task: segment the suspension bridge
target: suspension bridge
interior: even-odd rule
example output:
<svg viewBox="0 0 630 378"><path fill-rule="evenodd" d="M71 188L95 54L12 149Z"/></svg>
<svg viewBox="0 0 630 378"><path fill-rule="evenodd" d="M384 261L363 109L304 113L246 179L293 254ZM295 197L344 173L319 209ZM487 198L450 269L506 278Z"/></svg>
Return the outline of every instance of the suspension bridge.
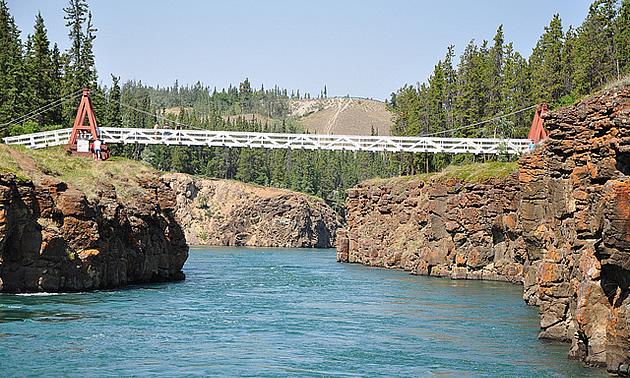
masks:
<svg viewBox="0 0 630 378"><path fill-rule="evenodd" d="M540 117L542 107L538 108L528 139L470 138L378 136L332 135L222 131L176 129L119 128L105 127L98 127L94 115L89 91L85 90L73 128L62 129L2 138L5 144L23 145L29 148L42 148L61 145L74 145L76 150L77 141L81 139L99 139L106 144L129 144L183 146L193 146L306 150L360 151L379 152L437 153L460 154L520 154L527 149L531 141L540 139L545 136ZM83 125L87 116L90 126Z"/></svg>

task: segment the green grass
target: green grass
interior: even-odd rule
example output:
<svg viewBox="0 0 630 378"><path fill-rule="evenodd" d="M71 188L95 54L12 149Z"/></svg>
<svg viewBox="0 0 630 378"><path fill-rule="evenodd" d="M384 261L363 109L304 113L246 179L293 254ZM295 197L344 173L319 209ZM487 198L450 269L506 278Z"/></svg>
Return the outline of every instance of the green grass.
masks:
<svg viewBox="0 0 630 378"><path fill-rule="evenodd" d="M453 165L446 167L443 171L435 173L426 173L417 175L396 177L387 179L375 178L377 179L366 180L368 185L388 184L390 186L396 186L400 184L408 184L422 181L427 182L430 180L455 178L467 182L479 182L490 179L502 179L507 177L518 169L518 162L488 162L486 163L475 163L463 165Z"/></svg>
<svg viewBox="0 0 630 378"><path fill-rule="evenodd" d="M97 191L112 184L123 203L128 204L134 200L148 198L148 192L140 186L136 179L153 176L158 172L144 164L131 160L119 157L113 157L106 161L98 161L88 158L68 155L63 146L40 149L12 148L33 159L38 170L43 174L55 177L60 180L68 183L85 193L89 200L97 198ZM37 174L25 171L18 161L17 169L14 160L8 159L9 164L5 163L4 155L0 155L3 165L10 165L10 169L15 169L20 174L35 180ZM5 152L0 148L0 154Z"/></svg>
<svg viewBox="0 0 630 378"><path fill-rule="evenodd" d="M19 162L10 155L8 150L4 148L0 148L0 172L4 172L16 174L20 171L19 166Z"/></svg>
<svg viewBox="0 0 630 378"><path fill-rule="evenodd" d="M507 177L518 169L518 162L490 162L486 163L477 163L459 166L449 166L438 176L441 178L456 178L466 182L478 182L490 179L502 179Z"/></svg>

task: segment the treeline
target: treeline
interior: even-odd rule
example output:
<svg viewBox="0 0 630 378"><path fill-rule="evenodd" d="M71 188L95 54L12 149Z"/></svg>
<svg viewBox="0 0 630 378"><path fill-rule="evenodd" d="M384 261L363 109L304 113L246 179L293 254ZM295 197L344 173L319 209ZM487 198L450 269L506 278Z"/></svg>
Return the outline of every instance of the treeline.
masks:
<svg viewBox="0 0 630 378"><path fill-rule="evenodd" d="M226 89L219 91L215 88L204 86L199 82L193 86L186 86L180 87L177 81L172 87L151 89L151 102L159 109L167 109L177 107L182 107L188 109L193 109L198 113L229 115L255 113L274 118L285 117L288 113L288 100L297 98L293 91L289 96L287 89L281 89L277 86L270 90L266 90L263 85L259 90L253 89L247 78L237 87L231 85Z"/></svg>
<svg viewBox="0 0 630 378"><path fill-rule="evenodd" d="M492 41L484 41L479 45L473 40L465 48L456 67L453 46L448 47L445 58L437 63L427 82L404 86L391 95L389 106L396 116L393 134L409 136L430 135L457 137L515 137L526 138L535 109L510 115L508 114L546 101L550 109L571 104L581 97L600 89L608 82L618 80L630 72L630 0L597 0L590 6L588 16L578 28L569 27L565 32L559 14L555 15L538 41L528 59L514 50L512 43L505 43L502 25L499 27ZM471 159L439 154L430 156L403 154L395 157L403 173L412 174L419 171L433 171L451 163L455 159ZM487 123L477 124L501 115L509 115Z"/></svg>
<svg viewBox="0 0 630 378"><path fill-rule="evenodd" d="M5 0L0 0L0 136L12 135L67 127L72 124L79 101L77 92L84 88L93 88L97 90L97 76L93 51L96 30L92 22L92 16L85 0L70 0L67 8L63 8L71 46L67 51L61 52L56 43L52 45L48 39L44 21L40 13L36 15L33 30L23 42L13 17L10 13ZM42 107L48 110L38 112Z"/></svg>
<svg viewBox="0 0 630 378"><path fill-rule="evenodd" d="M337 210L342 212L345 199L345 190L367 179L375 177L391 177L397 173L389 154L368 152L287 150L281 149L199 147L144 145L113 145L112 154L142 161L161 171L175 171L195 175L236 180L255 184L289 189L321 197ZM249 90L247 78L236 90L218 92L212 89L195 86L200 90L179 89L179 93L194 92L195 94L180 102L181 107L173 113L172 102L166 102L155 108L153 98L168 95L174 92L176 87L156 89L134 82L127 82L120 89L115 81L108 93L120 98L119 102L131 106L122 108L112 101L107 109L119 109L120 116L119 121L121 126L151 128L157 121L160 134L180 125L184 128L252 132L303 133L301 126L288 116L288 111L263 120L244 110L252 97L256 99L256 106L267 107L266 95L275 103L285 97L282 91ZM226 93L230 93L231 106L220 111L218 104L223 102ZM207 105L208 111L200 110ZM167 122L170 129L165 129Z"/></svg>
<svg viewBox="0 0 630 378"><path fill-rule="evenodd" d="M516 112L545 101L552 108L568 104L630 71L629 57L630 0L597 0L592 4L588 15L580 27L564 31L559 14L554 16L528 58L515 51L512 44L505 42L501 25L492 41L470 42L456 62L453 46L448 47L445 58L437 63L427 82L404 86L391 95L388 105L395 117L394 135L429 135L453 137L526 137L535 110ZM280 88L252 88L248 78L238 85L219 90L201 84L155 88L133 81L122 82L112 74L110 86L99 87L92 50L96 32L86 0L69 0L65 12L71 47L63 52L49 42L42 16L36 15L33 31L23 41L4 0L0 0L0 136L19 134L71 126L79 99L72 96L85 87L91 89L99 126L152 128L156 123L162 129L166 122L199 129L272 132L303 132L298 123L290 117L289 100L312 97ZM127 145L112 146L113 154L143 161L160 170L231 179L286 188L320 196L339 208L344 198L344 190L368 178L434 171L454 162L476 158L472 156L306 151ZM328 97L325 86L317 97ZM50 111L35 112L46 105Z"/></svg>

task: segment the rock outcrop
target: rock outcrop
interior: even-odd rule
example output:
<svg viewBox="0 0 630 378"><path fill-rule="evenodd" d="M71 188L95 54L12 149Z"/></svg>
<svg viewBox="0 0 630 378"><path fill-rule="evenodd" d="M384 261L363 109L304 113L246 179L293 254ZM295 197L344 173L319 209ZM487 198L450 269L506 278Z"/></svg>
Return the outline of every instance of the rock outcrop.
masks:
<svg viewBox="0 0 630 378"><path fill-rule="evenodd" d="M330 248L334 246L336 231L341 223L341 218L321 200L305 195L281 189L263 187L227 180L196 178L176 173L168 173L163 176L177 192L177 212L189 244L198 245L252 246L269 247L312 248Z"/></svg>
<svg viewBox="0 0 630 378"><path fill-rule="evenodd" d="M348 227L338 232L338 260L387 267L402 268L417 274L472 279L500 279L524 283L524 299L528 304L540 307L541 338L572 343L569 356L593 366L605 366L611 372L627 376L630 371L630 87L612 89L568 107L543 115L550 135L532 154L521 158L519 171L505 180L491 180L474 184L451 180L367 182L347 191Z"/></svg>
<svg viewBox="0 0 630 378"><path fill-rule="evenodd" d="M373 266L404 269L414 274L465 279L499 280L520 283L523 278L523 265L526 260L525 246L522 236L517 214L520 202L520 196L517 173L503 179L490 179L468 182L454 178L435 178L427 181L412 178L365 182L347 191L347 227L337 232L338 262L355 262Z"/></svg>
<svg viewBox="0 0 630 378"><path fill-rule="evenodd" d="M132 179L140 189L139 195L124 205L114 185L98 185L97 191L89 196L74 186L42 172L37 173L33 179L20 179L13 174L0 172L0 292L58 292L91 290L116 287L130 284L185 279L181 268L189 255L183 232L175 218L176 203L174 191L155 173ZM33 159L23 155L18 157L23 163Z"/></svg>
<svg viewBox="0 0 630 378"><path fill-rule="evenodd" d="M550 112L544 116L550 135L535 154L521 159L520 177L522 193L522 228L527 247L527 257L532 262L525 281L525 299L528 303L540 306L542 338L572 342L570 357L583 360L591 365L606 366L609 371L626 375L630 373L630 220L630 88L616 88L582 101L576 105Z"/></svg>

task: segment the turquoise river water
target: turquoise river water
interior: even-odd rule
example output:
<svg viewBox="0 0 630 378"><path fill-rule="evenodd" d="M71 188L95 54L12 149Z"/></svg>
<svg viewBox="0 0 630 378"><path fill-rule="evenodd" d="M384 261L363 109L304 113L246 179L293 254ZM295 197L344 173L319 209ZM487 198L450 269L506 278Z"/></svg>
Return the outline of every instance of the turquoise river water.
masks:
<svg viewBox="0 0 630 378"><path fill-rule="evenodd" d="M322 376L345 377L500 376L523 377L607 376L605 370L586 368L580 363L566 360L569 345L544 342L537 339L538 327L537 309L525 306L521 298L523 287L502 283L463 281L412 276L404 272L337 263L335 250L262 249L242 248L191 248L190 257L185 266L186 282L135 286L126 289L75 294L0 295L0 376Z"/></svg>

